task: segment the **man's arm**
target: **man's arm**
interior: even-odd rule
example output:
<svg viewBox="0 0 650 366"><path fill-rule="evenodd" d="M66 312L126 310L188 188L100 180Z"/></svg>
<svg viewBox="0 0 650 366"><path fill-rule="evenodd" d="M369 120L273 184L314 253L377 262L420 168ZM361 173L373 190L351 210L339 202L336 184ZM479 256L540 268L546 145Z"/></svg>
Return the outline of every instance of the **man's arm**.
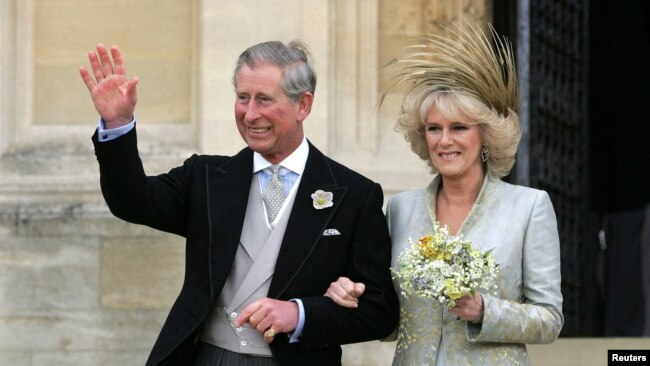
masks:
<svg viewBox="0 0 650 366"><path fill-rule="evenodd" d="M328 344L344 344L384 338L390 334L397 325L399 314L397 297L393 287L390 272L391 243L385 218L382 210L383 196L381 188L378 184L374 184L365 197L359 197L363 204L356 222L351 245L350 261L346 276L356 282L365 284L364 294L358 299L358 308L348 308L337 305L330 297L322 296L301 298L305 309L305 324L299 343Z"/></svg>

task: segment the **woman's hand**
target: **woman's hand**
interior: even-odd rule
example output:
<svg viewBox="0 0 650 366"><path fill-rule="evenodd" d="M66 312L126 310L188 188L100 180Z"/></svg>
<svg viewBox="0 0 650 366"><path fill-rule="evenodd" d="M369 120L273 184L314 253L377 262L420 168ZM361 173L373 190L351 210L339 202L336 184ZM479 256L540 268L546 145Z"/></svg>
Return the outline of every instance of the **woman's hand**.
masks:
<svg viewBox="0 0 650 366"><path fill-rule="evenodd" d="M358 308L358 298L362 295L365 290L365 285L362 283L358 283L352 282L348 277L340 277L336 282L332 282L324 295L331 298L338 305L349 308Z"/></svg>
<svg viewBox="0 0 650 366"><path fill-rule="evenodd" d="M476 293L474 297L470 294L465 295L456 301L456 305L452 308L448 311L463 319L476 323L482 322L483 318L484 309L482 297L480 293Z"/></svg>

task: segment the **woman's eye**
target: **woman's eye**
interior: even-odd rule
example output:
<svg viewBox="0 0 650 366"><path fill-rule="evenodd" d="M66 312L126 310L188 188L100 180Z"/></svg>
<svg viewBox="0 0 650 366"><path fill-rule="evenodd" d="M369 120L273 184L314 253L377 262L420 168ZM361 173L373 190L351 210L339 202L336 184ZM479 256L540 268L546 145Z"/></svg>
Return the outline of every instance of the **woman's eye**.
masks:
<svg viewBox="0 0 650 366"><path fill-rule="evenodd" d="M430 125L432 126L427 126L426 129L427 131L432 132L436 132L440 130L440 127L438 126Z"/></svg>

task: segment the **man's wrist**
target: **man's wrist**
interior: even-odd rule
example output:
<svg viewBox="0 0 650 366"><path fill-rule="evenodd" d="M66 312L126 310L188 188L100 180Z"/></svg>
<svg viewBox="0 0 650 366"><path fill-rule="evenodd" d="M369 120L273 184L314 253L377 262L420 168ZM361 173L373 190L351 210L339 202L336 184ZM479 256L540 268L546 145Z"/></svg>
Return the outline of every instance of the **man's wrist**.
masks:
<svg viewBox="0 0 650 366"><path fill-rule="evenodd" d="M106 122L100 117L98 124L98 141L103 142L110 141L128 133L134 128L135 124L135 115L130 123L117 128L110 129L106 127Z"/></svg>
<svg viewBox="0 0 650 366"><path fill-rule="evenodd" d="M305 321L305 313L303 304L300 299L292 299L289 301L296 303L298 306L298 322L296 328L293 332L288 333L289 337L289 343L295 343L299 342L299 338L302 333Z"/></svg>

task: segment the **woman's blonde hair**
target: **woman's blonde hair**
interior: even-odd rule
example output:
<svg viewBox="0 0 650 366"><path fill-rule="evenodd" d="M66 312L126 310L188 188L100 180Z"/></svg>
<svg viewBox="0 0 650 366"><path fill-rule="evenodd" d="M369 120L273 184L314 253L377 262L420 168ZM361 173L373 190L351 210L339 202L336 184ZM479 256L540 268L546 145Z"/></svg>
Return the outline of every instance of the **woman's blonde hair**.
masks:
<svg viewBox="0 0 650 366"><path fill-rule="evenodd" d="M506 118L474 97L458 92L434 90L425 88L418 93L411 93L409 100L404 101L395 129L402 133L411 146L411 150L422 159L427 161L433 173L438 173L431 161L425 137L425 125L427 116L431 107L435 106L442 115L449 119L479 125L483 144L487 146L489 157L485 163L486 173L494 178L501 178L509 173L514 163L517 149L521 136L521 129L516 111L510 110Z"/></svg>
<svg viewBox="0 0 650 366"><path fill-rule="evenodd" d="M502 177L508 174L514 163L517 147L521 137L521 129L516 111L518 104L517 80L512 49L507 39L499 37L490 25L492 42L478 27L456 25L448 30L449 35L429 35L423 38L422 43L410 47L414 51L392 61L388 65L403 65L394 76L390 90L398 86L407 85L396 129L402 132L416 154L431 164L424 132L424 123L429 110L433 105L448 119L479 124L483 141L489 152L489 158L486 163L486 173L494 177Z"/></svg>

